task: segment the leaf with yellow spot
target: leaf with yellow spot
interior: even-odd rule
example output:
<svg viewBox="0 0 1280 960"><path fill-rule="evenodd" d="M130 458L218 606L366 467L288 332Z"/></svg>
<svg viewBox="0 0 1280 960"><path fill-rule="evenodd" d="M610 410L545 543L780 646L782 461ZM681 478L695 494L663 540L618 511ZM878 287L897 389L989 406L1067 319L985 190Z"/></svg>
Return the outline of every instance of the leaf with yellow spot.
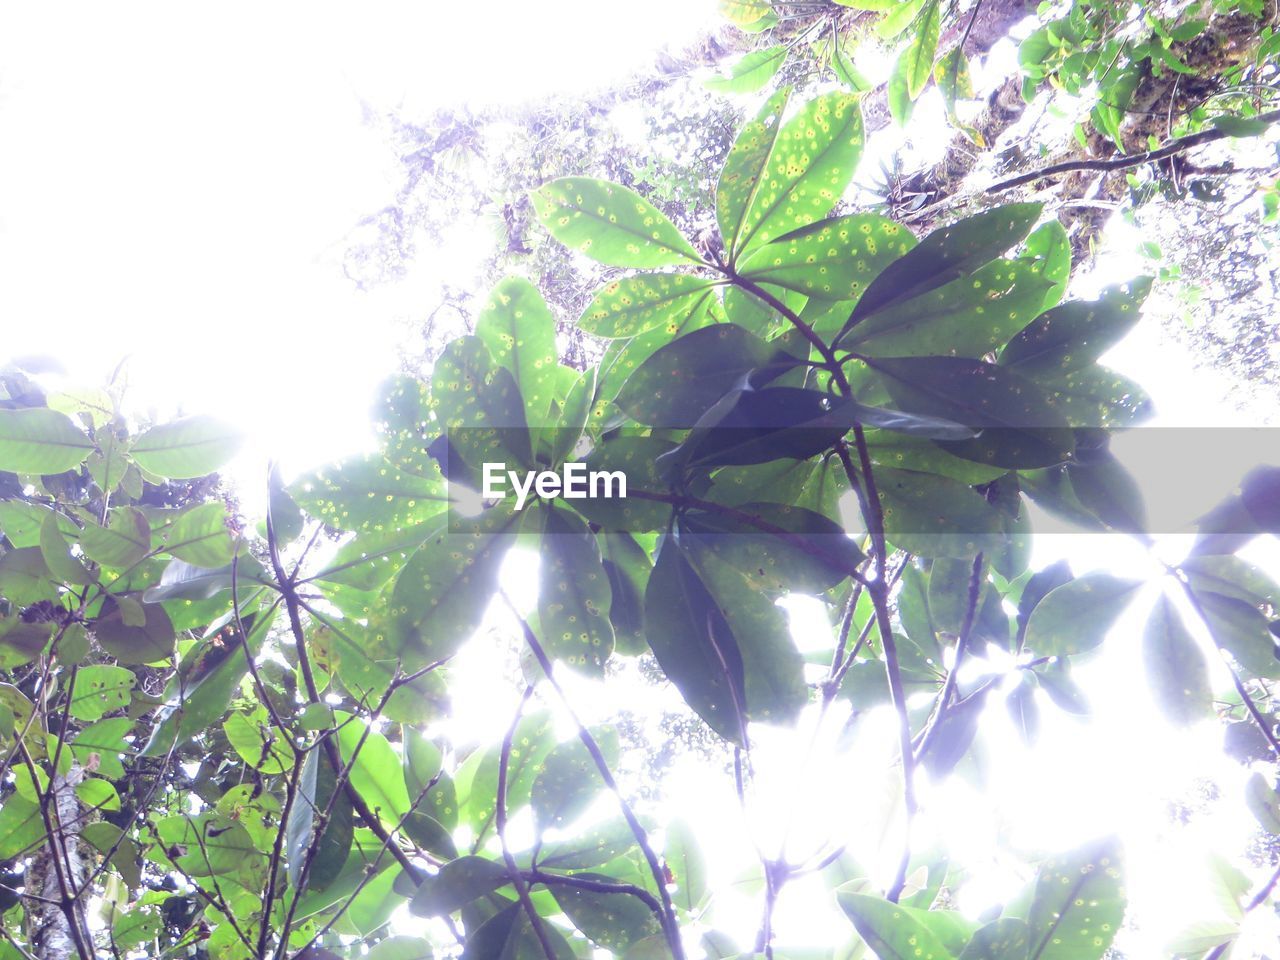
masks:
<svg viewBox="0 0 1280 960"><path fill-rule="evenodd" d="M1019 259L1031 259L1041 261L1044 267L1044 278L1052 284L1044 303L1044 309L1048 310L1059 304L1064 296L1071 272L1071 252L1069 239L1064 227L1056 218L1036 228L1027 238L1019 255Z"/></svg>
<svg viewBox="0 0 1280 960"><path fill-rule="evenodd" d="M1072 301L1045 312L1019 332L1001 353L999 363L1028 377L1061 377L1088 366L1127 334L1139 320L1141 305L1151 287L1151 278L1143 277L1130 282L1106 288L1096 302Z"/></svg>
<svg viewBox="0 0 1280 960"><path fill-rule="evenodd" d="M374 405L374 426L385 458L405 472L433 478L439 474L436 465L426 449L432 437L438 430L432 422L428 384L420 380L406 376L389 377L380 387L378 397Z"/></svg>
<svg viewBox="0 0 1280 960"><path fill-rule="evenodd" d="M958 278L969 275L1015 246L1025 238L1042 211L1039 203L1023 203L1001 206L934 231L904 255L880 273L858 301L846 327L846 331L874 313L942 286Z"/></svg>
<svg viewBox="0 0 1280 960"><path fill-rule="evenodd" d="M672 318L652 329L626 340L616 340L609 344L600 363L597 393L587 425L588 432L597 433L610 405L633 372L659 349L681 336L725 320L724 310L719 300L713 296L701 300L699 308L682 318Z"/></svg>
<svg viewBox="0 0 1280 960"><path fill-rule="evenodd" d="M485 343L477 336L462 336L450 342L436 362L431 389L431 407L447 435L452 449L474 470L478 471L485 462L506 462L511 467L531 464L532 456L523 398L514 378L508 369L495 363Z"/></svg>
<svg viewBox="0 0 1280 960"><path fill-rule="evenodd" d="M510 372L523 399L526 424L532 428L545 426L553 396L558 368L555 334L555 319L538 289L525 278L508 276L500 282L490 294L476 321L475 334L487 346L494 361Z"/></svg>
<svg viewBox="0 0 1280 960"><path fill-rule="evenodd" d="M552 888L556 900L572 923L584 935L604 949L613 951L617 955L623 955L631 944L661 935L661 927L654 913L640 900L630 894L603 892L556 884ZM617 883L611 876L581 872L578 877L603 883Z"/></svg>
<svg viewBox="0 0 1280 960"><path fill-rule="evenodd" d="M632 337L665 323L681 325L687 318L704 309L704 300L713 297L717 281L682 273L646 273L613 281L600 290L579 320L578 325L587 333L606 338L623 338Z"/></svg>
<svg viewBox="0 0 1280 960"><path fill-rule="evenodd" d="M299 476L288 489L297 504L318 520L339 530L377 532L413 526L441 513L447 507L448 499L444 480L437 470L432 478L404 472L380 455L372 454L350 458Z"/></svg>
<svg viewBox="0 0 1280 960"><path fill-rule="evenodd" d="M982 431L975 439L938 441L948 453L983 464L1019 469L1049 466L1066 461L1074 451L1074 439L1065 419L1044 392L1031 382L995 364L957 357L937 356L923 357L866 358L866 363L901 411L946 419Z"/></svg>
<svg viewBox="0 0 1280 960"><path fill-rule="evenodd" d="M614 634L609 618L610 586L595 537L579 517L567 510L552 506L547 511L542 539L540 588L538 603L540 632L549 655L582 672L599 676L613 650Z"/></svg>
<svg viewBox="0 0 1280 960"><path fill-rule="evenodd" d="M1050 399L1055 407L1073 428L1120 428L1130 426L1147 419L1153 414L1153 403L1146 391L1134 381L1099 364L1092 364L1058 378L1036 379L1035 383Z"/></svg>
<svg viewBox="0 0 1280 960"><path fill-rule="evenodd" d="M401 570L390 596L390 616L400 637L428 660L440 659L455 652L478 627L496 587L499 567L522 515L498 506L474 518L454 520L429 539Z"/></svg>
<svg viewBox="0 0 1280 960"><path fill-rule="evenodd" d="M587 498L575 502L575 507L584 517L606 529L633 532L662 529L670 519L671 507L663 503L639 498L636 494L641 491L665 493L668 485L655 465L656 460L673 449L674 443L659 437L621 433L613 435L595 446L585 461L589 472L623 472L627 478L628 498Z"/></svg>
<svg viewBox="0 0 1280 960"><path fill-rule="evenodd" d="M995 260L974 273L880 311L848 331L837 343L861 354L880 357L943 355L979 358L998 350L1041 311L1045 295L1053 285L1043 277L1043 264L1036 260Z"/></svg>
<svg viewBox="0 0 1280 960"><path fill-rule="evenodd" d="M1213 715L1213 695L1208 676L1208 666L1205 656L1183 623L1180 615L1165 596L1161 596L1149 618L1143 635L1143 650L1148 684L1163 711L1174 723L1185 726Z"/></svg>
<svg viewBox="0 0 1280 960"><path fill-rule="evenodd" d="M999 549L1003 541L1000 514L981 494L961 482L940 476L880 467L874 472L883 511L886 536L896 545L912 553L928 557L969 557L980 551L989 552Z"/></svg>
<svg viewBox="0 0 1280 960"><path fill-rule="evenodd" d="M749 26L769 14L772 9L771 0L719 0L718 7L721 15L731 22L738 26Z"/></svg>
<svg viewBox="0 0 1280 960"><path fill-rule="evenodd" d="M599 262L612 266L646 268L702 262L701 258L670 220L650 202L629 188L593 178L565 177L547 183L531 193L535 213L551 234L563 244Z"/></svg>
<svg viewBox="0 0 1280 960"><path fill-rule="evenodd" d="M782 236L745 257L738 270L744 278L760 283L770 283L796 291L814 299L826 301L856 300L883 269L915 246L916 240L908 229L886 218L872 214L855 214L821 221Z"/></svg>
<svg viewBox="0 0 1280 960"><path fill-rule="evenodd" d="M1015 917L1006 917L991 922L978 929L960 955L958 960L1025 960L1029 941L1029 931L1025 921Z"/></svg>
<svg viewBox="0 0 1280 960"><path fill-rule="evenodd" d="M782 126L782 116L790 95L790 88L784 88L770 96L755 117L740 130L722 168L716 190L716 214L724 248L730 254L737 250L747 216L759 192L763 189L765 172Z"/></svg>
<svg viewBox="0 0 1280 960"><path fill-rule="evenodd" d="M731 259L736 262L744 252L822 219L836 206L851 181L863 147L863 126L858 96L843 92L822 95L804 104L800 111L783 125L772 142L765 167L729 243Z"/></svg>
<svg viewBox="0 0 1280 960"><path fill-rule="evenodd" d="M913 101L918 98L925 88L932 73L934 60L939 40L942 14L940 0L929 0L920 17L919 23L905 54L907 61L907 83L909 95Z"/></svg>
<svg viewBox="0 0 1280 960"><path fill-rule="evenodd" d="M789 47L783 43L747 53L731 66L726 76L714 76L704 80L704 86L708 89L719 93L732 94L752 93L764 87L780 70L789 52Z"/></svg>
<svg viewBox="0 0 1280 960"><path fill-rule="evenodd" d="M1120 848L1115 838L1108 838L1066 855L1043 862L1037 874L1035 892L1028 919L1031 937L1027 960L1099 960L1106 952L1122 923L1126 906Z"/></svg>
<svg viewBox="0 0 1280 960"><path fill-rule="evenodd" d="M922 912L890 902L877 896L839 889L837 893L837 901L861 937L880 960L954 960L954 956L919 917Z"/></svg>
<svg viewBox="0 0 1280 960"><path fill-rule="evenodd" d="M530 802L538 831L569 827L590 805L592 801L605 787L593 758L579 738L575 736L553 748L540 764L530 792ZM616 763L619 751L618 735L612 726L596 726L590 731L607 763L611 765Z"/></svg>
<svg viewBox="0 0 1280 960"><path fill-rule="evenodd" d="M717 324L694 331L660 348L631 375L615 399L618 406L638 423L667 428L685 428L693 426L701 415L752 372L769 364L778 353L775 347L735 324ZM784 355L778 358L778 372L787 364L794 365L794 360Z"/></svg>

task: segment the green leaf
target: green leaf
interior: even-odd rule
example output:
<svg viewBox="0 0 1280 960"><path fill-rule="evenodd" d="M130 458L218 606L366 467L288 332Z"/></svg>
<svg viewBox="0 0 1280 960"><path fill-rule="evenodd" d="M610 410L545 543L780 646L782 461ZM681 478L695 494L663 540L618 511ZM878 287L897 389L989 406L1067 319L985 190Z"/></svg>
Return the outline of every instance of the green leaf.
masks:
<svg viewBox="0 0 1280 960"><path fill-rule="evenodd" d="M78 467L95 447L93 441L78 428L73 421L63 414L46 408L28 408L12 410L0 409L0 470L24 474L56 474Z"/></svg>
<svg viewBox="0 0 1280 960"><path fill-rule="evenodd" d="M697 911L708 892L707 863L694 831L688 822L678 818L667 826L663 860L673 876L676 888L672 896L675 905L688 912Z"/></svg>
<svg viewBox="0 0 1280 960"><path fill-rule="evenodd" d="M1210 123L1216 129L1221 131L1234 138L1248 138L1258 136L1266 132L1272 123L1264 119L1226 115L1220 115L1211 118ZM1172 64L1166 50L1165 57L1165 62L1173 66L1176 60ZM1177 72L1195 72L1184 66Z"/></svg>
<svg viewBox="0 0 1280 960"><path fill-rule="evenodd" d="M886 16L880 20L876 27L875 33L882 39L889 40L899 35L913 23L926 0L900 0L902 1L886 8Z"/></svg>
<svg viewBox="0 0 1280 960"><path fill-rule="evenodd" d="M851 181L862 149L863 129L858 97L848 93L831 93L809 100L780 130L771 142L760 184L751 188L747 205L732 232L723 234L733 262L745 251L818 221L832 210ZM727 161L721 184L731 168Z"/></svg>
<svg viewBox="0 0 1280 960"><path fill-rule="evenodd" d="M1117 578L1104 572L1092 572L1076 578L1050 592L1031 612L1025 636L1026 645L1039 656L1067 656L1091 650L1101 644L1111 628L1130 603L1142 582Z"/></svg>
<svg viewBox="0 0 1280 960"><path fill-rule="evenodd" d="M1119 850L1115 840L1104 840L1079 851L1046 861L1039 869L1029 919L1031 945L1026 960L1099 960L1104 954L1122 923L1126 906Z"/></svg>
<svg viewBox="0 0 1280 960"><path fill-rule="evenodd" d="M266 723L266 711L260 711L253 717L237 710L229 715L222 724L225 736L237 754L249 765L268 775L276 775L292 768L293 756L287 744L280 742L280 734Z"/></svg>
<svg viewBox="0 0 1280 960"><path fill-rule="evenodd" d="M403 935L395 935L382 940L371 948L366 956L368 960L432 960L433 952L430 943L422 938Z"/></svg>
<svg viewBox="0 0 1280 960"><path fill-rule="evenodd" d="M50 512L43 521L40 536L40 549L46 565L54 578L67 584L84 586L95 582L95 578L70 551L70 547L60 528L57 516Z"/></svg>
<svg viewBox="0 0 1280 960"><path fill-rule="evenodd" d="M597 444L586 460L588 471L623 471L628 481L628 498L589 498L574 502L576 510L589 520L609 530L619 530L633 533L659 529L666 525L671 515L671 506L660 502L647 501L636 496L637 491L661 493L666 491L667 485L654 463L674 448L670 442L651 436L620 435Z"/></svg>
<svg viewBox="0 0 1280 960"><path fill-rule="evenodd" d="M999 349L1041 311L1049 283L1044 277L1044 263L1020 259L995 261L969 275L877 312L849 331L837 344L862 354L877 357L944 355L980 358Z"/></svg>
<svg viewBox="0 0 1280 960"><path fill-rule="evenodd" d="M772 9L771 0L719 0L718 7L720 14L734 24L740 27L749 26L769 14Z"/></svg>
<svg viewBox="0 0 1280 960"><path fill-rule="evenodd" d="M1280 608L1280 585L1261 569L1237 556L1193 556L1182 562L1179 567L1187 577L1192 587L1198 592L1206 590L1236 598L1255 606L1265 602Z"/></svg>
<svg viewBox="0 0 1280 960"><path fill-rule="evenodd" d="M787 45L781 44L749 52L731 66L726 76L714 76L703 81L705 87L715 92L730 94L752 93L761 89L777 74L786 59L789 49Z"/></svg>
<svg viewBox="0 0 1280 960"><path fill-rule="evenodd" d="M904 50L896 60L886 85L886 98L891 118L900 129L909 123L914 111L914 102L910 96L908 75L910 68L909 51Z"/></svg>
<svg viewBox="0 0 1280 960"><path fill-rule="evenodd" d="M342 530L361 531L389 531L423 523L443 511L449 502L444 480L436 470L428 477L401 470L379 454L351 458L302 475L289 486L289 493L298 505L325 524Z"/></svg>
<svg viewBox="0 0 1280 960"><path fill-rule="evenodd" d="M142 560L151 549L151 530L146 516L139 510L133 507L116 507L109 511L106 528L87 521L80 533L80 547L88 558L104 566L118 568L130 567Z"/></svg>
<svg viewBox="0 0 1280 960"><path fill-rule="evenodd" d="M1209 591L1197 592L1198 600L1213 639L1222 648L1229 652L1237 663L1251 676L1272 679L1280 678L1280 659L1277 655L1277 644L1268 628L1267 618L1253 605L1243 600Z"/></svg>
<svg viewBox="0 0 1280 960"><path fill-rule="evenodd" d="M362 719L335 710L338 733L337 737L344 763L351 765L350 783L371 808L386 823L393 826L410 809L410 802L399 758L385 736L367 726Z"/></svg>
<svg viewBox="0 0 1280 960"><path fill-rule="evenodd" d="M942 13L940 0L929 0L921 15L919 25L905 53L907 68L907 83L909 96L913 100L917 99L923 91L931 76L940 34Z"/></svg>
<svg viewBox="0 0 1280 960"><path fill-rule="evenodd" d="M1129 283L1108 287L1097 302L1074 301L1063 304L1041 315L1013 338L1001 353L999 363L1030 377L1060 377L1088 366L1127 334L1139 320L1139 309L1151 286L1151 278L1140 278Z"/></svg>
<svg viewBox="0 0 1280 960"><path fill-rule="evenodd" d="M30 850L46 836L46 831L38 804L17 795L9 795L0 809L0 860L8 860L19 856Z"/></svg>
<svg viewBox="0 0 1280 960"><path fill-rule="evenodd" d="M511 882L506 867L494 861L476 856L464 856L443 865L437 874L424 878L409 905L409 911L418 916L428 917L445 916L461 909L473 901L497 890Z"/></svg>
<svg viewBox="0 0 1280 960"><path fill-rule="evenodd" d="M782 127L782 116L790 95L790 89L783 89L770 96L757 115L740 130L721 171L716 190L716 216L725 249L730 255L740 248L739 237L743 235L763 184L767 166Z"/></svg>
<svg viewBox="0 0 1280 960"><path fill-rule="evenodd" d="M764 366L775 354L775 348L742 328L732 324L714 324L687 334L659 349L630 376L616 398L616 404L639 423L669 428L694 426L699 416L755 369Z"/></svg>
<svg viewBox="0 0 1280 960"><path fill-rule="evenodd" d="M498 507L487 511L473 519L461 519L436 531L400 572L391 595L397 633L428 661L443 658L457 650L479 625L497 583L498 570L509 543L509 535L516 531L520 515Z"/></svg>
<svg viewBox="0 0 1280 960"><path fill-rule="evenodd" d="M564 885L556 884L551 888L556 900L575 927L600 947L622 955L631 944L662 933L661 926L653 912L640 900L628 894L600 892ZM606 883L615 881L605 875L580 872L577 877Z"/></svg>
<svg viewBox="0 0 1280 960"><path fill-rule="evenodd" d="M960 46L956 46L938 60L933 72L935 81L943 98L944 108L954 123L955 108L957 100L973 98L974 92L969 67L969 60Z"/></svg>
<svg viewBox="0 0 1280 960"><path fill-rule="evenodd" d="M1158 702L1170 720L1180 725L1188 725L1213 714L1213 698L1206 659L1167 597L1161 596L1147 622L1143 640L1143 649L1147 681Z"/></svg>
<svg viewBox="0 0 1280 960"><path fill-rule="evenodd" d="M981 463L1018 469L1052 465L1067 460L1074 451L1074 437L1048 397L1029 381L994 364L959 357L937 356L929 357L866 358L866 362L895 403L902 411L944 419L983 431L973 440L944 441L940 444L948 453Z"/></svg>
<svg viewBox="0 0 1280 960"><path fill-rule="evenodd" d="M121 664L146 664L172 657L174 650L175 633L173 625L164 608L157 604L140 604L129 598L121 597L114 601L104 603L103 611L94 623L93 632L99 644ZM140 610L143 618L141 623L127 623L125 617L129 603Z"/></svg>
<svg viewBox="0 0 1280 960"><path fill-rule="evenodd" d="M541 582L538 599L539 625L548 654L591 675L601 675L614 646L614 636L609 618L610 588L594 535L577 515L552 505L547 511L541 551Z"/></svg>
<svg viewBox="0 0 1280 960"><path fill-rule="evenodd" d="M738 269L741 276L757 283L773 284L825 301L856 300L883 269L914 246L915 239L908 229L886 218L873 214L853 214L814 223L782 236L758 248L744 258Z"/></svg>
<svg viewBox="0 0 1280 960"><path fill-rule="evenodd" d="M232 458L242 446L243 438L235 428L215 418L206 416L192 416L152 427L134 440L129 452L135 462L150 473L173 479L186 479L199 477L212 473Z"/></svg>
<svg viewBox="0 0 1280 960"><path fill-rule="evenodd" d="M234 632L224 640L219 636L216 644L209 640L188 653L165 695L172 701L161 714L141 755L164 757L169 751L205 731L226 713L236 690L248 670L242 642ZM270 615L260 614L244 618L249 630L247 641L252 656L256 656L273 619Z"/></svg>
<svg viewBox="0 0 1280 960"><path fill-rule="evenodd" d="M880 960L952 960L953 956L931 930L918 917L916 911L871 895L839 890L837 894L837 902L853 923L859 934Z"/></svg>
<svg viewBox="0 0 1280 960"><path fill-rule="evenodd" d="M620 816L580 832L571 837L545 844L539 862L544 869L567 870L586 869L605 865L634 849L636 845L635 837L629 825Z"/></svg>
<svg viewBox="0 0 1280 960"><path fill-rule="evenodd" d="M701 258L670 220L649 201L624 186L590 178L564 177L547 183L531 193L535 213L550 233L563 244L607 266L646 268L702 262Z"/></svg>
<svg viewBox="0 0 1280 960"><path fill-rule="evenodd" d="M886 536L896 545L921 556L968 557L980 551L990 552L998 549L1003 542L1001 518L983 496L963 483L944 477L910 471L882 468L874 471L883 511Z"/></svg>
<svg viewBox="0 0 1280 960"><path fill-rule="evenodd" d="M1030 939L1030 932L1026 922L1020 918L1008 917L993 921L978 929L959 956L959 960L1025 960Z"/></svg>
<svg viewBox="0 0 1280 960"><path fill-rule="evenodd" d="M721 737L740 743L748 720L780 722L794 715L806 701L801 657L790 638L780 609L754 589L738 571L710 557L693 558L669 539L662 546L646 592L645 617L650 645L664 671L691 706Z"/></svg>
<svg viewBox="0 0 1280 960"><path fill-rule="evenodd" d="M622 338L631 337L665 324L674 335L684 321L705 308L705 299L713 297L718 281L682 273L644 273L613 281L600 290L579 320L578 325L586 332L605 338Z"/></svg>
<svg viewBox="0 0 1280 960"><path fill-rule="evenodd" d="M107 713L122 709L129 704L136 681L134 674L122 666L94 665L80 669L76 675L74 687L70 695L68 711L75 718L87 721L97 721Z"/></svg>
<svg viewBox="0 0 1280 960"><path fill-rule="evenodd" d="M1053 284L1044 299L1044 309L1050 309L1060 302L1065 293L1071 270L1071 251L1069 239L1065 229L1058 220L1053 219L1036 228L1026 239L1021 257L1042 261L1044 268L1042 276Z"/></svg>
<svg viewBox="0 0 1280 960"><path fill-rule="evenodd" d="M59 588L45 562L41 551L37 546L10 551L0 556L0 595L16 606L28 606L43 600L53 601L58 596Z"/></svg>
<svg viewBox="0 0 1280 960"><path fill-rule="evenodd" d="M555 337L555 319L537 288L525 278L507 277L491 292L476 321L475 334L487 346L494 361L509 371L524 402L526 424L534 428L546 426L558 367Z"/></svg>
<svg viewBox="0 0 1280 960"><path fill-rule="evenodd" d="M225 506L219 502L208 502L186 509L175 518L164 534L164 549L175 557L199 567L216 568L230 563L233 555L233 547L231 537L228 531Z"/></svg>
<svg viewBox="0 0 1280 960"><path fill-rule="evenodd" d="M436 362L431 387L431 408L447 434L451 446L474 471L479 471L483 463L492 461L527 466L532 463L532 453L525 415L525 405L518 386L509 370L496 364L484 342L475 336L463 336L451 341Z"/></svg>
<svg viewBox="0 0 1280 960"><path fill-rule="evenodd" d="M89 778L82 781L75 789L76 794L81 804L89 811L102 811L115 812L121 809L120 797L114 787L104 779L96 778Z"/></svg>
<svg viewBox="0 0 1280 960"><path fill-rule="evenodd" d="M739 572L752 588L774 596L791 591L818 595L848 578L864 558L854 542L839 525L819 513L800 507L776 503L747 503L736 508L774 529L767 532L735 517L708 511L689 511L680 518L681 545L699 557L712 557ZM786 531L786 538L773 531Z"/></svg>
<svg viewBox="0 0 1280 960"><path fill-rule="evenodd" d="M610 585L609 617L614 629L616 653L631 656L648 651L644 632L643 611L645 589L652 567L648 555L629 533L602 532L601 536L603 563Z"/></svg>
<svg viewBox="0 0 1280 960"><path fill-rule="evenodd" d="M586 810L604 787L593 759L579 737L575 737L556 746L542 762L531 789L530 800L538 830L567 827ZM615 762L618 754L618 739L613 727L593 728L592 734L608 761Z"/></svg>
<svg viewBox="0 0 1280 960"><path fill-rule="evenodd" d="M287 870L290 882L299 896L304 890L321 891L333 884L345 866L354 838L354 812L344 791L335 796L336 776L323 747L317 744L308 753L298 781L298 794L291 808L286 826ZM301 872L307 852L315 847L305 885L302 884ZM314 834L318 816L327 812L328 816L318 842Z"/></svg>
<svg viewBox="0 0 1280 960"><path fill-rule="evenodd" d="M858 302L844 330L850 329L870 315L970 274L1021 242L1039 217L1042 209L1039 203L1022 203L1001 206L934 231L904 255L883 270Z"/></svg>
<svg viewBox="0 0 1280 960"><path fill-rule="evenodd" d="M557 928L545 921L540 922L543 933L552 948L552 958L548 958L541 941L530 925L530 921L520 904L513 904L488 919L469 936L461 955L462 960L574 960L575 956L572 948Z"/></svg>
<svg viewBox="0 0 1280 960"><path fill-rule="evenodd" d="M70 745L76 759L83 766L88 762L90 754L98 754L98 769L100 774L111 779L124 778L125 772L119 757L132 749L125 738L133 727L134 721L127 717L115 717L99 721L87 727L74 737Z"/></svg>

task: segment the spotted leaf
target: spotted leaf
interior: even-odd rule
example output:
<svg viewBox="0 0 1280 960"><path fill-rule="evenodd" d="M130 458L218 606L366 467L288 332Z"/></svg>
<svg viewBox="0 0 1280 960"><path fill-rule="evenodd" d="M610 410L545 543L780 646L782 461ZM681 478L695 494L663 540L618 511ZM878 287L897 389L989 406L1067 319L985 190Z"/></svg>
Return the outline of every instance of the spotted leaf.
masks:
<svg viewBox="0 0 1280 960"><path fill-rule="evenodd" d="M958 960L1025 960L1029 942L1029 931L1025 921L1019 918L1007 917L990 922L977 930L960 955Z"/></svg>
<svg viewBox="0 0 1280 960"><path fill-rule="evenodd" d="M879 357L945 355L979 358L1000 348L1038 314L1051 284L1043 276L1043 264L1033 260L996 260L972 274L875 313L849 331L838 343L861 354Z"/></svg>
<svg viewBox="0 0 1280 960"><path fill-rule="evenodd" d="M1040 214L1042 206L1033 202L999 207L932 232L918 244L879 274L858 302L846 325L847 330L878 311L927 292L973 272L1024 240Z"/></svg>
<svg viewBox="0 0 1280 960"><path fill-rule="evenodd" d="M609 619L610 585L595 538L577 514L552 506L547 513L542 541L541 584L538 603L540 628L548 653L572 667L599 676L613 649L615 636Z"/></svg>
<svg viewBox="0 0 1280 960"><path fill-rule="evenodd" d="M593 758L579 738L574 737L553 748L540 764L530 792L530 801L539 831L550 827L565 828L585 811L604 786ZM607 763L616 763L619 748L617 733L610 727L596 727L591 732Z"/></svg>
<svg viewBox="0 0 1280 960"><path fill-rule="evenodd" d="M919 917L920 912L871 895L840 890L837 894L838 903L853 923L859 934L880 960L953 960L953 955Z"/></svg>
<svg viewBox="0 0 1280 960"><path fill-rule="evenodd" d="M496 364L484 342L476 336L463 336L450 342L436 363L431 389L431 408L446 431L451 447L475 471L485 462L506 462L513 465L530 465L532 455L523 400L515 379L508 369Z"/></svg>
<svg viewBox="0 0 1280 960"><path fill-rule="evenodd" d="M863 124L857 95L833 92L807 102L798 113L783 125L772 144L762 176L752 188L750 199L730 238L725 235L732 259L736 260L745 251L820 220L832 210L851 181L863 146Z"/></svg>
<svg viewBox="0 0 1280 960"><path fill-rule="evenodd" d="M698 254L666 216L647 200L625 186L589 178L565 177L546 183L531 194L536 215L551 234L566 245L602 263L613 266L643 268L703 262Z"/></svg>
<svg viewBox="0 0 1280 960"><path fill-rule="evenodd" d="M487 346L494 361L511 373L524 403L526 423L531 427L545 426L553 395L558 366L555 338L555 320L541 294L529 281L519 277L508 277L501 281L490 294L476 322L475 334Z"/></svg>
<svg viewBox="0 0 1280 960"><path fill-rule="evenodd" d="M665 323L679 325L704 308L704 300L714 296L715 282L704 278L678 273L648 273L613 281L599 292L579 320L579 326L588 333L607 338L632 337Z"/></svg>
<svg viewBox="0 0 1280 960"><path fill-rule="evenodd" d="M1212 690L1208 679L1208 666L1204 655L1167 597L1161 596L1149 618L1143 638L1143 649L1148 684L1165 714L1177 724L1188 725L1213 714Z"/></svg>
<svg viewBox="0 0 1280 960"><path fill-rule="evenodd" d="M351 458L302 475L288 489L297 504L317 519L340 530L371 532L389 531L421 523L443 511L448 502L444 479L437 473L431 478L403 471L379 454Z"/></svg>
<svg viewBox="0 0 1280 960"><path fill-rule="evenodd" d="M1093 572L1076 578L1053 590L1034 608L1029 619L1025 637L1026 645L1041 656L1067 656L1090 650L1102 643L1111 627L1129 605L1142 582L1117 578L1102 572Z"/></svg>
<svg viewBox="0 0 1280 960"><path fill-rule="evenodd" d="M915 245L915 237L904 227L886 218L872 214L854 214L817 222L780 237L746 256L738 269L742 276L759 283L771 283L823 301L856 300L880 271Z"/></svg>
<svg viewBox="0 0 1280 960"><path fill-rule="evenodd" d="M1030 944L1027 960L1097 960L1105 954L1122 922L1126 906L1120 853L1116 841L1108 839L1091 845L1085 849L1046 861L1038 872L1029 918Z"/></svg>
<svg viewBox="0 0 1280 960"><path fill-rule="evenodd" d="M1008 366L1027 376L1061 377L1088 366L1128 333L1139 319L1139 309L1151 286L1151 278L1140 278L1131 282L1107 288L1096 302L1071 301L1042 314L1018 333L1001 353L999 361L1002 366Z"/></svg>

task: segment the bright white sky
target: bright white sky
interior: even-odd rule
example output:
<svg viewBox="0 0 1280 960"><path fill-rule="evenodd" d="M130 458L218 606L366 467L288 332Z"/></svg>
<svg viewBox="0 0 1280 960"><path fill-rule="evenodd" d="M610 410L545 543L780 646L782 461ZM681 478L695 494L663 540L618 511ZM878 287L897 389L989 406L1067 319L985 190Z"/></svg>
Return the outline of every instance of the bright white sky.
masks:
<svg viewBox="0 0 1280 960"><path fill-rule="evenodd" d="M606 83L648 65L663 42L678 48L714 21L714 0L649 0L642 6L593 0L490 0L485 5L220 3L205 13L169 3L0 7L0 265L1 357L55 354L73 383L98 384L127 356L134 402L159 414L212 411L239 423L251 437L245 463L258 470L268 452L297 467L361 446L368 436L366 410L376 383L396 366L403 321L422 307L416 282L359 294L338 270L344 239L357 220L386 204L400 182L396 162L364 115L395 110L412 119L467 95L476 102L503 102L583 88L583 77ZM996 772L1000 805L953 782L934 792L922 830L968 841L964 859L982 865L962 906L975 912L1007 895L1022 879L990 855L997 836L1051 847L1110 827L1123 830L1137 856L1132 891L1159 933L1168 933L1199 856L1214 845L1237 851L1249 826L1237 795L1244 771L1219 757L1216 729L1174 736L1127 696L1126 684L1101 684L1100 726L1064 721L1050 708L1040 749L1028 755L1012 742ZM818 752L808 768L797 767L800 734L759 736L758 771L786 791L759 798L753 821L775 830L780 810L794 814L796 851L839 822L876 823L893 783L841 780L853 766ZM1148 386L1172 423L1232 421L1220 402L1228 385L1199 370L1149 322L1114 360ZM729 884L743 868L743 824L722 812L737 807L727 783L698 763L678 769L669 786L711 846L719 879ZM1203 775L1215 778L1231 799L1196 829L1166 836L1161 804ZM778 919L782 940L816 944L847 936L848 925L797 890L784 897ZM1138 553L1077 536L1040 545L1036 565L1068 552L1082 569L1104 564L1132 573L1148 565ZM503 728L486 670L462 672L488 687L456 701L481 705L484 713L456 718L470 730ZM1199 492L1179 478L1178 494L1210 505L1250 463L1217 464ZM759 911L753 898L725 893L720 916L752 931ZM1132 624L1104 668L1113 677L1134 676ZM876 830L849 838L867 863L883 855ZM605 700L577 690L588 715L617 708L618 689ZM1110 258L1118 280L1143 269L1137 259ZM1153 938L1129 943L1134 958L1159 955ZM864 763L876 758L887 735L859 745ZM1082 774L1100 772L1105 790L1081 790ZM638 685L627 693L640 708L653 690ZM805 806L822 795L837 799L839 810Z"/></svg>

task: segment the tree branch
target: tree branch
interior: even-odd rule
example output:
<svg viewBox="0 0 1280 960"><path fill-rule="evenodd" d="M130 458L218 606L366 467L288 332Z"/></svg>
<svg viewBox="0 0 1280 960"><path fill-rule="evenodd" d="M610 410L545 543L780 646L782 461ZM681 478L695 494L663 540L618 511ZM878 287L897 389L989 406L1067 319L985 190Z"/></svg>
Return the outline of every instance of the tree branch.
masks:
<svg viewBox="0 0 1280 960"><path fill-rule="evenodd" d="M1108 172L1160 161L1204 144L1228 138L1233 135L1221 128L1214 128L1175 139L1161 147L1138 154L1126 155L1109 159L1067 161L1039 169L992 185L983 192L988 195L1003 192L1023 185L1061 174L1079 171L1093 171ZM1270 124L1280 120L1280 110L1275 110L1248 119Z"/></svg>

